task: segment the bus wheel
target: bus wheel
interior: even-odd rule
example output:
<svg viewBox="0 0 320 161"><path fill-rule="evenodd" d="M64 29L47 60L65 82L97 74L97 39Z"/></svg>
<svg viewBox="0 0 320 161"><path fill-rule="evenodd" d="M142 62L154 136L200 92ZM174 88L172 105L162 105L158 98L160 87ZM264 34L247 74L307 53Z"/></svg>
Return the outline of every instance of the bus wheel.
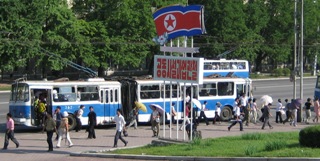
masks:
<svg viewBox="0 0 320 161"><path fill-rule="evenodd" d="M77 124L75 116L71 114L69 114L68 117L69 131L73 130L76 126Z"/></svg>
<svg viewBox="0 0 320 161"><path fill-rule="evenodd" d="M232 109L231 111L230 107L226 106L222 109L220 116L220 117L223 121L227 121L228 120L232 117Z"/></svg>

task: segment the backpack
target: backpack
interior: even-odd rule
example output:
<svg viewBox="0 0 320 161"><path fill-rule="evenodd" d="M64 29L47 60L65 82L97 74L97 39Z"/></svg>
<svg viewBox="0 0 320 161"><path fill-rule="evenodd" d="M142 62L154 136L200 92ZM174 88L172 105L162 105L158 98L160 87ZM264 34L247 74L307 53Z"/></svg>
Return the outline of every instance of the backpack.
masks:
<svg viewBox="0 0 320 161"><path fill-rule="evenodd" d="M74 116L78 116L79 111L77 110L75 111L74 112Z"/></svg>

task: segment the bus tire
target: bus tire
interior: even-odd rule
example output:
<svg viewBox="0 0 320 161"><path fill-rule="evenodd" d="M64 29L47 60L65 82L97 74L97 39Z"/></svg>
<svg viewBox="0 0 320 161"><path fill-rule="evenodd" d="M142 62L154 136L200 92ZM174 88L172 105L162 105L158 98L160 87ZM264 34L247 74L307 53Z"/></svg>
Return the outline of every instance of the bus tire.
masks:
<svg viewBox="0 0 320 161"><path fill-rule="evenodd" d="M69 131L73 130L76 126L77 124L75 116L71 114L69 114L68 117Z"/></svg>
<svg viewBox="0 0 320 161"><path fill-rule="evenodd" d="M224 106L224 107L221 111L220 118L224 121L225 121L229 120L232 116L232 111L230 107L228 106Z"/></svg>

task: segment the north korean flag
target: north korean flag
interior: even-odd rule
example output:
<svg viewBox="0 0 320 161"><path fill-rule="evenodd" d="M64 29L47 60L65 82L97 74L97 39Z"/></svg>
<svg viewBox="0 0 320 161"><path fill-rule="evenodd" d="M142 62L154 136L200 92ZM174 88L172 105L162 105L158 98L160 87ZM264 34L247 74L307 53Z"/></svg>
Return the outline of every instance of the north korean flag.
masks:
<svg viewBox="0 0 320 161"><path fill-rule="evenodd" d="M168 40L181 36L191 36L203 34L205 32L203 20L203 6L199 5L181 6L177 5L175 6L171 6L159 9L153 15L154 21L155 23L158 36L162 36L166 31L168 35Z"/></svg>

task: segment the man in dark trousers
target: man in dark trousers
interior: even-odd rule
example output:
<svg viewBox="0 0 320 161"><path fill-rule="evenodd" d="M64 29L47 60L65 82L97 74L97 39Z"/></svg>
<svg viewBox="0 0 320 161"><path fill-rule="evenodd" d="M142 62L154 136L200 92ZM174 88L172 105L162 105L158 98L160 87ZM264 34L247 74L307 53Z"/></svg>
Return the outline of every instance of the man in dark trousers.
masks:
<svg viewBox="0 0 320 161"><path fill-rule="evenodd" d="M228 131L230 131L230 130L235 124L239 123L240 127L240 131L243 131L243 124L241 119L240 118L240 113L241 115L240 111L241 103L240 101L237 105L238 106L235 106L233 110L234 112L235 119L231 125L229 126L228 127Z"/></svg>
<svg viewBox="0 0 320 161"><path fill-rule="evenodd" d="M12 115L9 113L7 113L7 120L6 127L5 138L3 150L6 150L9 144L9 139L10 139L16 144L16 148L20 147L19 146L19 143L14 136L14 122L12 118Z"/></svg>
<svg viewBox="0 0 320 161"><path fill-rule="evenodd" d="M270 103L266 106L264 106L263 114L264 122L262 126L262 129L264 129L265 125L268 124L269 128L272 129L273 128L270 123L269 121L269 117L271 117L272 116L270 112L270 108L272 104Z"/></svg>
<svg viewBox="0 0 320 161"><path fill-rule="evenodd" d="M57 129L60 127L61 121L63 117L61 111L61 107L59 106L58 105L55 111L55 114L56 128ZM57 134L56 132L56 136L55 140L58 140L59 136L58 132Z"/></svg>
<svg viewBox="0 0 320 161"><path fill-rule="evenodd" d="M200 123L202 119L202 117L205 119L206 125L209 125L209 123L204 111L206 110L207 101L204 101L204 103L201 108L200 115L198 118L198 123Z"/></svg>
<svg viewBox="0 0 320 161"><path fill-rule="evenodd" d="M90 111L88 115L88 123L89 127L88 132L88 139L96 138L94 127L96 126L96 113L95 113L93 108L91 105L89 108Z"/></svg>

